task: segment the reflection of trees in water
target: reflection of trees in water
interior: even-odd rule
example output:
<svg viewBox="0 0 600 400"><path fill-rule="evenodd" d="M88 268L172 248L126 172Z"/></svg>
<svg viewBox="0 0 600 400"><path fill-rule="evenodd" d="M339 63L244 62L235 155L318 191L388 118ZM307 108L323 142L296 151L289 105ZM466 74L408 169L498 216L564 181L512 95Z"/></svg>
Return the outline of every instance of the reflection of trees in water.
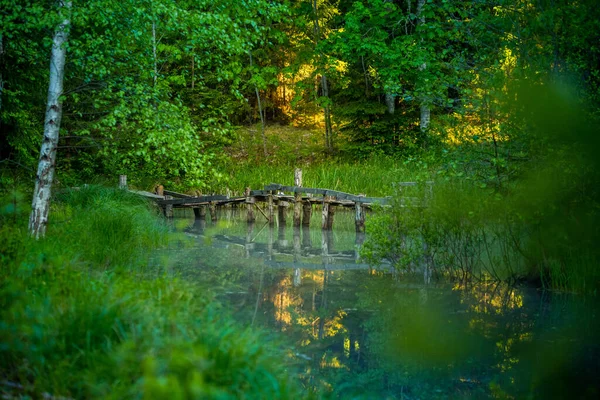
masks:
<svg viewBox="0 0 600 400"><path fill-rule="evenodd" d="M574 366L567 354L577 358L582 348L591 348L582 337L583 329L569 327L569 313L582 306L564 308L556 307L557 299L550 300L531 290L517 289L506 284L484 283L439 288L429 287L426 298L416 289L403 289L382 275L368 280L359 295L359 307L373 310L364 325L368 333L366 343L371 376L385 377L385 379L374 378L372 384L382 390L429 398L439 398L459 396L492 396L518 398L531 395L537 398L542 393L552 393L547 387L561 386L566 375L552 383L548 378L550 371L566 371ZM590 375L584 387L598 389L597 375ZM555 336L551 344L546 338L549 332L560 332L558 340ZM587 331L589 335L598 335L597 326ZM575 321L590 320L589 316L580 315ZM599 364L597 360L591 365L597 372ZM583 363L578 368L583 371L588 367ZM560 398L554 394L543 398ZM548 319L554 319L554 324L548 325ZM554 308L554 312L548 313L548 307Z"/></svg>
<svg viewBox="0 0 600 400"><path fill-rule="evenodd" d="M333 251L328 237L320 232L276 228L274 232L258 223L255 227L246 226L239 237L241 246L229 243L225 249L203 248L202 254L191 257L192 262L179 269L202 281L209 279L218 287L227 287L230 292L241 291L227 296L241 323L253 324L285 332L283 336L291 342L295 362L304 365L304 381L311 387L328 388L343 397L366 395L373 397L438 398L457 397L525 397L552 398L552 388L566 377L574 383L564 386L570 389L576 383L582 393L590 387L590 376L599 376L597 340L597 325L589 310L574 301L496 283L429 285L408 282L409 275L399 274L393 280L391 274L380 271L332 271L297 269L276 269L265 267L264 258L289 257L290 262L307 259L321 263L333 254L354 255L353 242L360 246L360 236L340 241L333 235ZM213 238L210 246L223 246ZM260 258L243 258L252 254L261 254ZM205 230L219 230L218 225ZM562 393L559 386L554 393Z"/></svg>

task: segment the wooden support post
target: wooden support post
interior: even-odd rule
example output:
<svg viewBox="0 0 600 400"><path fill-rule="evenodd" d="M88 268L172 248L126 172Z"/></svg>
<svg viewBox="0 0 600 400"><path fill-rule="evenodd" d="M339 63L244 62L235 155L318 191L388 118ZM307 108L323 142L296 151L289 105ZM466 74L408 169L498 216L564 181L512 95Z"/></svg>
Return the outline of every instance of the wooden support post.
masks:
<svg viewBox="0 0 600 400"><path fill-rule="evenodd" d="M255 198L250 196L251 189L248 186L245 190L245 195L246 199L245 201L247 209L247 222L252 224L255 220L255 216L254 209Z"/></svg>
<svg viewBox="0 0 600 400"><path fill-rule="evenodd" d="M216 222L217 221L216 202L210 202L209 205L209 210L212 222Z"/></svg>
<svg viewBox="0 0 600 400"><path fill-rule="evenodd" d="M274 205L273 192L271 191L268 196L268 218L269 224L273 224L274 222Z"/></svg>
<svg viewBox="0 0 600 400"><path fill-rule="evenodd" d="M333 224L333 206L330 204L331 198L330 196L325 196L323 201L322 218L322 229L331 229Z"/></svg>
<svg viewBox="0 0 600 400"><path fill-rule="evenodd" d="M356 202L355 205L355 224L356 232L364 232L365 230L365 210L362 204L363 203Z"/></svg>
<svg viewBox="0 0 600 400"><path fill-rule="evenodd" d="M127 184L127 175L120 175L119 178L119 188L122 189L126 190L128 189Z"/></svg>
<svg viewBox="0 0 600 400"><path fill-rule="evenodd" d="M327 220L327 225L326 229L329 230L333 229L334 218L335 212L335 206L331 204L329 206Z"/></svg>
<svg viewBox="0 0 600 400"><path fill-rule="evenodd" d="M205 219L206 217L206 206L203 205L199 207L199 215L200 219Z"/></svg>
<svg viewBox="0 0 600 400"><path fill-rule="evenodd" d="M312 204L309 199L308 202L307 200L303 205L303 210L302 225L307 227L310 226L310 221L312 214Z"/></svg>
<svg viewBox="0 0 600 400"><path fill-rule="evenodd" d="M289 205L289 203L285 201L280 200L278 203L278 222L279 226L284 226L285 228L286 220L286 210Z"/></svg>
<svg viewBox="0 0 600 400"><path fill-rule="evenodd" d="M295 201L294 206L293 226L298 228L301 224L301 220L302 198L302 193L296 192L294 196ZM302 169L296 168L294 172L294 186L298 187L302 187Z"/></svg>
<svg viewBox="0 0 600 400"><path fill-rule="evenodd" d="M165 204L164 211L165 217L169 218L173 218L173 205L171 204L167 204L166 206ZM173 198L172 196L167 195L163 197L165 197L165 200L169 200Z"/></svg>

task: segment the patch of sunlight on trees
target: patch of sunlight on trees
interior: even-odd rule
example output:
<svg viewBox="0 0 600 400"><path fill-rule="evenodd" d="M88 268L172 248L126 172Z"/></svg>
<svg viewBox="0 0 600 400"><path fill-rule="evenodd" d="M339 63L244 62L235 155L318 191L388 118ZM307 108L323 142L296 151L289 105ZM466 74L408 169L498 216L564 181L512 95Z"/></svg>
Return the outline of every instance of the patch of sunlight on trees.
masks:
<svg viewBox="0 0 600 400"><path fill-rule="evenodd" d="M344 369L349 370L349 368L341 363L337 356L330 356L329 354L325 353L322 358L320 363L320 367L323 368L327 368Z"/></svg>
<svg viewBox="0 0 600 400"><path fill-rule="evenodd" d="M492 142L495 140L498 142L504 142L510 139L508 136L502 134L501 123L499 120L491 121L484 121L479 115L473 114L469 114L463 115L455 112L452 116L457 122L451 126L444 127L443 132L445 135L445 142L450 145L475 144L485 142Z"/></svg>

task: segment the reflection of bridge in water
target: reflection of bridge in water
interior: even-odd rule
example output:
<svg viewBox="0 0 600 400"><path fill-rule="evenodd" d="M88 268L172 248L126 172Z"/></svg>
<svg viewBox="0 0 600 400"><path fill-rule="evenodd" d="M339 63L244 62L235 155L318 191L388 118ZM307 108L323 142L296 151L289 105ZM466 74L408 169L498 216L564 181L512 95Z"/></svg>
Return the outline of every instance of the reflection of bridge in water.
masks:
<svg viewBox="0 0 600 400"><path fill-rule="evenodd" d="M302 269L311 270L324 270L328 271L347 270L374 269L369 265L361 260L359 252L365 238L365 232L347 232L355 236L352 250L336 250L334 241L337 235L331 230L321 230L320 244L311 234L311 230L308 226L292 227L292 240L288 240L290 229L283 224L277 226L267 223L258 227L256 223L247 223L245 235L218 234L210 236L213 247L226 247L234 246L244 249L245 258L258 258L263 260L265 266L272 268L294 269L295 285L299 284L299 278ZM207 226L206 220L195 220L194 225L185 232L191 235L204 237ZM256 241L257 237L261 234L266 230L266 243ZM346 246L353 242L345 241ZM313 235L318 231L312 230Z"/></svg>

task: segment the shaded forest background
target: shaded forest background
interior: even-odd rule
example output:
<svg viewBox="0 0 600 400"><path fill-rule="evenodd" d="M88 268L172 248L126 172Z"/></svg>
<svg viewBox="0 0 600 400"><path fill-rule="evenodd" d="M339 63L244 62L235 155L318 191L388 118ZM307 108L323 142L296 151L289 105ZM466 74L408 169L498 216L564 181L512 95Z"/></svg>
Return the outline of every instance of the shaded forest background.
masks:
<svg viewBox="0 0 600 400"><path fill-rule="evenodd" d="M589 140L590 118L597 113L600 57L597 8L594 1L312 1L167 1L102 1L72 3L58 161L58 181L65 186L124 173L143 187L162 182L185 189L222 189L232 178L229 168L242 160L261 163L319 161L332 156L352 161L386 154L397 159L427 158L447 172L472 175L487 185L502 186L540 156L558 157L558 145ZM2 1L0 42L1 154L4 178L17 172L33 178L39 152L47 91L49 54L53 32L60 19L56 1ZM273 123L310 129L311 157L276 153L277 129L262 127ZM263 146L239 148L245 134Z"/></svg>

